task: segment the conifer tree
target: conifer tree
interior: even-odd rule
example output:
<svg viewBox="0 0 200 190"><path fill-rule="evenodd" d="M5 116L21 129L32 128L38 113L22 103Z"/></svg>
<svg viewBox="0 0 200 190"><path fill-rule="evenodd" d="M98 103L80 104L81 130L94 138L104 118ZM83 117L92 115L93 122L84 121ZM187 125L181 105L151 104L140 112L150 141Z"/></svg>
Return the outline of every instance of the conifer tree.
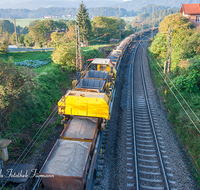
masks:
<svg viewBox="0 0 200 190"><path fill-rule="evenodd" d="M85 42L83 43L86 44L87 44L88 39L91 34L92 29L91 24L89 17L89 15L85 6L82 1L82 3L80 5L78 14L77 15L77 22L79 26L80 30L81 41Z"/></svg>

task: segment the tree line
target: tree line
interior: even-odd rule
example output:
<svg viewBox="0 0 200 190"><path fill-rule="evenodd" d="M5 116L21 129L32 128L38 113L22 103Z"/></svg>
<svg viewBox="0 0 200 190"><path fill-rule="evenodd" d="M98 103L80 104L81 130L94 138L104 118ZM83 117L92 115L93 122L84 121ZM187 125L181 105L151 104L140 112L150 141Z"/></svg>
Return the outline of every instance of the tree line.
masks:
<svg viewBox="0 0 200 190"><path fill-rule="evenodd" d="M109 43L110 38L123 38L137 30L139 30L143 27L145 29L154 26L158 26L160 21L164 18L165 15L171 14L178 11L175 9L170 9L158 10L154 12L150 13L150 12L154 10L154 5L150 5L152 6L146 8L149 13L144 13L138 15L137 19L132 23L128 21L125 21L116 17L97 16L92 19L89 18L89 11L84 7L85 13L80 13L80 9L77 15L87 13L88 21L84 27L86 28L90 28L90 33L87 37L89 40L89 44L102 43ZM17 34L18 44L23 44L27 47L34 46L38 48L39 47L54 46L56 41L52 41L51 35L54 35L54 37L64 35L65 32L69 31L69 26L76 24L76 21L69 21L65 19L52 20L51 18L46 20L37 20L31 21L28 27L24 27L16 26ZM2 52L6 53L5 51L8 44L16 44L16 37L14 31L14 24L7 20L0 20L1 36L0 40L1 42ZM156 9L163 8L162 6L156 6ZM56 32L57 30L57 35L51 33ZM66 8L61 8L63 11ZM81 26L81 21L78 21ZM5 40L7 37L7 43ZM59 8L55 8L59 10ZM81 32L84 33L84 31ZM118 35L121 34L121 36Z"/></svg>
<svg viewBox="0 0 200 190"><path fill-rule="evenodd" d="M195 27L189 19L180 14L171 14L163 19L163 20L160 24L159 32L154 39L149 49L151 58L156 57L156 61L152 61L152 70L154 70L153 74L156 79L157 86L165 102L165 106L168 111L169 117L174 126L174 131L176 131L181 138L181 140L186 146L192 157L195 162L194 166L196 169L194 173L198 181L200 181L198 170L200 166L200 147L199 149L200 141L199 135L200 123L198 120L200 113L200 73L200 27ZM165 78L165 83L161 78L160 74ZM173 31L172 40L170 38L171 31ZM168 72L164 74L166 66ZM168 51L169 53L170 57L166 56ZM161 70L158 75L157 70ZM167 93L165 93L166 89L168 89Z"/></svg>
<svg viewBox="0 0 200 190"><path fill-rule="evenodd" d="M170 64L170 73L172 74L173 82L177 88L181 91L194 92L200 92L200 71L199 67L200 63L200 35L199 30L200 32L200 27L196 27L190 22L188 18L185 17L180 14L173 14L164 18L160 25L159 32L156 36L150 47L150 51L155 55L164 63L166 58L167 48L168 39L169 27L173 28L173 36L172 45L171 58L168 64Z"/></svg>
<svg viewBox="0 0 200 190"><path fill-rule="evenodd" d="M174 14L179 12L179 9L175 8L169 8L161 6L150 5L150 6L142 9L140 10L146 11L139 14L138 13L137 20L134 22L138 22L142 23L144 30L145 28L154 27L158 27L161 21L167 16L171 14Z"/></svg>
<svg viewBox="0 0 200 190"><path fill-rule="evenodd" d="M64 16L62 15L71 15L73 16L77 14L79 9L75 8L63 8L55 7L52 7L48 8L40 8L36 10L22 9L0 9L0 17L3 18L38 18L43 17L47 15L62 17ZM106 16L113 16L118 17L119 15L119 7L115 8L109 7L98 7L96 8L89 8L88 11L90 17L101 16L99 15ZM120 14L122 16L126 16L124 15L133 16L137 15L137 12L133 11L127 11L126 9L122 8L121 7Z"/></svg>
<svg viewBox="0 0 200 190"><path fill-rule="evenodd" d="M71 16L77 15L77 14L79 10L78 8L68 8L54 7L51 7L47 8L40 8L36 10L22 9L0 9L0 17L3 18L38 18L43 17L47 15L62 17L67 15L73 15ZM172 8L165 6L156 5L150 4L152 5L145 6L139 10L128 10L128 11L124 8L120 8L120 12L119 11L119 7L114 7L116 8L110 7L101 7L91 8L87 9L88 12L91 18L102 15L108 17L113 16L118 17L120 13L120 17L129 16L135 16L142 13L151 13L154 11L172 9L178 9L176 8Z"/></svg>

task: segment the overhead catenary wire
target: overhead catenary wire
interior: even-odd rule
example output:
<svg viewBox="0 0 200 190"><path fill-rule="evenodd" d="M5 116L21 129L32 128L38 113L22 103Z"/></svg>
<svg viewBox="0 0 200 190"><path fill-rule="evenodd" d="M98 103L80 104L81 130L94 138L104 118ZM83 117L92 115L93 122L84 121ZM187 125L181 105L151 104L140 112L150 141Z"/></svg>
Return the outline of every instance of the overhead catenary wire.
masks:
<svg viewBox="0 0 200 190"><path fill-rule="evenodd" d="M195 123L190 116L180 101L173 91L169 84L168 83L165 79L161 72L160 71L154 63L147 53L146 51L146 53L148 57L154 65L157 71L158 71L161 76L163 80L166 84L176 99L182 108L185 112L188 117L195 127L200 134L200 128L199 130Z"/></svg>
<svg viewBox="0 0 200 190"><path fill-rule="evenodd" d="M17 135L20 131L21 131L32 121L38 117L39 116L35 117L30 120L21 128L16 132L11 135L10 138L10 139L14 137L13 136ZM39 115L42 113L41 111Z"/></svg>
<svg viewBox="0 0 200 190"><path fill-rule="evenodd" d="M23 155L28 148L31 145L29 149L25 155L21 160L17 166L17 167L15 167L14 171L15 171L19 165L24 159L29 152L36 142L41 135L44 131L50 122L57 112L58 106L55 106L55 107L51 113L45 121L38 131L27 146L26 147L15 163L13 165L11 169L13 169L13 168L17 163ZM25 128L26 126L29 122L24 126L11 136L11 138L16 134ZM3 189L3 188L6 184L10 178L11 177L9 177L4 184L3 184L3 180L2 179L1 185L3 185L1 188L0 190ZM34 143L33 141L34 141L34 139L41 130L44 127L42 126L46 126L44 128L35 141ZM72 84L68 89L69 91L72 87ZM29 121L32 121L34 119L36 119L34 118L31 120ZM33 142L33 145L30 144Z"/></svg>
<svg viewBox="0 0 200 190"><path fill-rule="evenodd" d="M22 153L13 165L11 169L15 168L14 169L13 172L15 171L19 165L24 159L34 145L37 141L38 139L44 131L57 112L57 110L58 106L56 106L53 110L49 116L40 128L33 138L30 142L26 147ZM2 186L0 190L3 189L3 188L9 180L11 178L9 177L4 184L3 181L1 184ZM23 157L17 166L17 167L13 168L15 167L13 166L15 166L22 156L23 156ZM41 133L39 135L38 134L41 130ZM38 136L37 138L36 139L37 134ZM28 150L29 145L30 147ZM33 143L32 145L30 144ZM24 156L22 155L25 154ZM43 131L42 129L43 127ZM27 152L25 151L27 150ZM25 153L26 152L26 155Z"/></svg>
<svg viewBox="0 0 200 190"><path fill-rule="evenodd" d="M96 5L100 7L102 6L97 3L91 0L89 1Z"/></svg>
<svg viewBox="0 0 200 190"><path fill-rule="evenodd" d="M95 41L95 40L106 36L107 35L109 34L103 34L105 35L101 36L87 42Z"/></svg>
<svg viewBox="0 0 200 190"><path fill-rule="evenodd" d="M199 123L200 121L199 117L195 114L195 113L188 103L177 88L176 87L172 80L170 79L169 75L166 75L167 79L169 80L172 85L176 90L181 97L184 101L190 110L196 118L198 121ZM154 59L157 63L158 66L162 69L160 65L155 58Z"/></svg>

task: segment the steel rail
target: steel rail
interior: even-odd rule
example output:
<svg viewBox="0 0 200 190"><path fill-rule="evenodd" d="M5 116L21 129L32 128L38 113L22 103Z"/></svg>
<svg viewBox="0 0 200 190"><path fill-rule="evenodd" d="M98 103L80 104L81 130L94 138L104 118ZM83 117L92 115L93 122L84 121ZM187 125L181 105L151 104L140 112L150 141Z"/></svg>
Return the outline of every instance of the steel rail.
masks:
<svg viewBox="0 0 200 190"><path fill-rule="evenodd" d="M169 187L167 179L165 170L164 165L163 163L161 154L157 139L157 134L156 136L155 128L151 112L150 105L148 98L147 90L145 80L144 72L143 68L144 60L144 56L140 68L142 79L142 80L144 91L146 101L149 115L151 125L153 132L155 142L159 158L160 163L162 170L165 183L167 190L169 190ZM144 49L141 50L144 51Z"/></svg>
<svg viewBox="0 0 200 190"><path fill-rule="evenodd" d="M138 174L137 159L137 154L136 139L136 134L135 127L134 123L135 125L134 116L134 90L133 86L134 76L133 72L134 74L135 57L138 49L139 43L138 43L136 47L136 49L134 53L132 67L132 78L131 83L132 99L132 111L133 127L133 133L134 149L134 153L135 163L135 167L136 183L136 190L139 190L139 179Z"/></svg>
<svg viewBox="0 0 200 190"><path fill-rule="evenodd" d="M164 166L160 150L157 139L157 134L156 136L155 128L151 112L150 105L149 101L148 100L147 87L146 89L145 78L143 68L144 61L144 57L143 56L142 63L140 66L140 70L142 81L143 88L144 90L144 94L147 106L148 113L150 121L150 125L152 129L156 147L157 148L157 152L160 164L161 167L164 180L165 186L166 189L169 190L169 186L168 183ZM138 162L137 151L136 132L135 122L134 97L134 84L133 86L134 80L134 75L135 59L138 48L141 44L142 41L145 37L137 44L133 59L132 68L132 79L131 83L132 97L132 110L133 118L132 116L133 124L133 128L134 146L134 151L135 163L135 167L136 189L138 190L140 189L139 178Z"/></svg>

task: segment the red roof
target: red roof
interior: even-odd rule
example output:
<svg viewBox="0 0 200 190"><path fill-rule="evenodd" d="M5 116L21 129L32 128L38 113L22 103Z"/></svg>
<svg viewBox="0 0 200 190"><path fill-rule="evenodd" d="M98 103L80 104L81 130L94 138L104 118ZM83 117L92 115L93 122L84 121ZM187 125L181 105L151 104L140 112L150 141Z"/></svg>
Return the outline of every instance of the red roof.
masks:
<svg viewBox="0 0 200 190"><path fill-rule="evenodd" d="M200 14L200 4L198 3L196 4L182 4L182 6L180 12L181 13L185 12L183 13L185 14Z"/></svg>

